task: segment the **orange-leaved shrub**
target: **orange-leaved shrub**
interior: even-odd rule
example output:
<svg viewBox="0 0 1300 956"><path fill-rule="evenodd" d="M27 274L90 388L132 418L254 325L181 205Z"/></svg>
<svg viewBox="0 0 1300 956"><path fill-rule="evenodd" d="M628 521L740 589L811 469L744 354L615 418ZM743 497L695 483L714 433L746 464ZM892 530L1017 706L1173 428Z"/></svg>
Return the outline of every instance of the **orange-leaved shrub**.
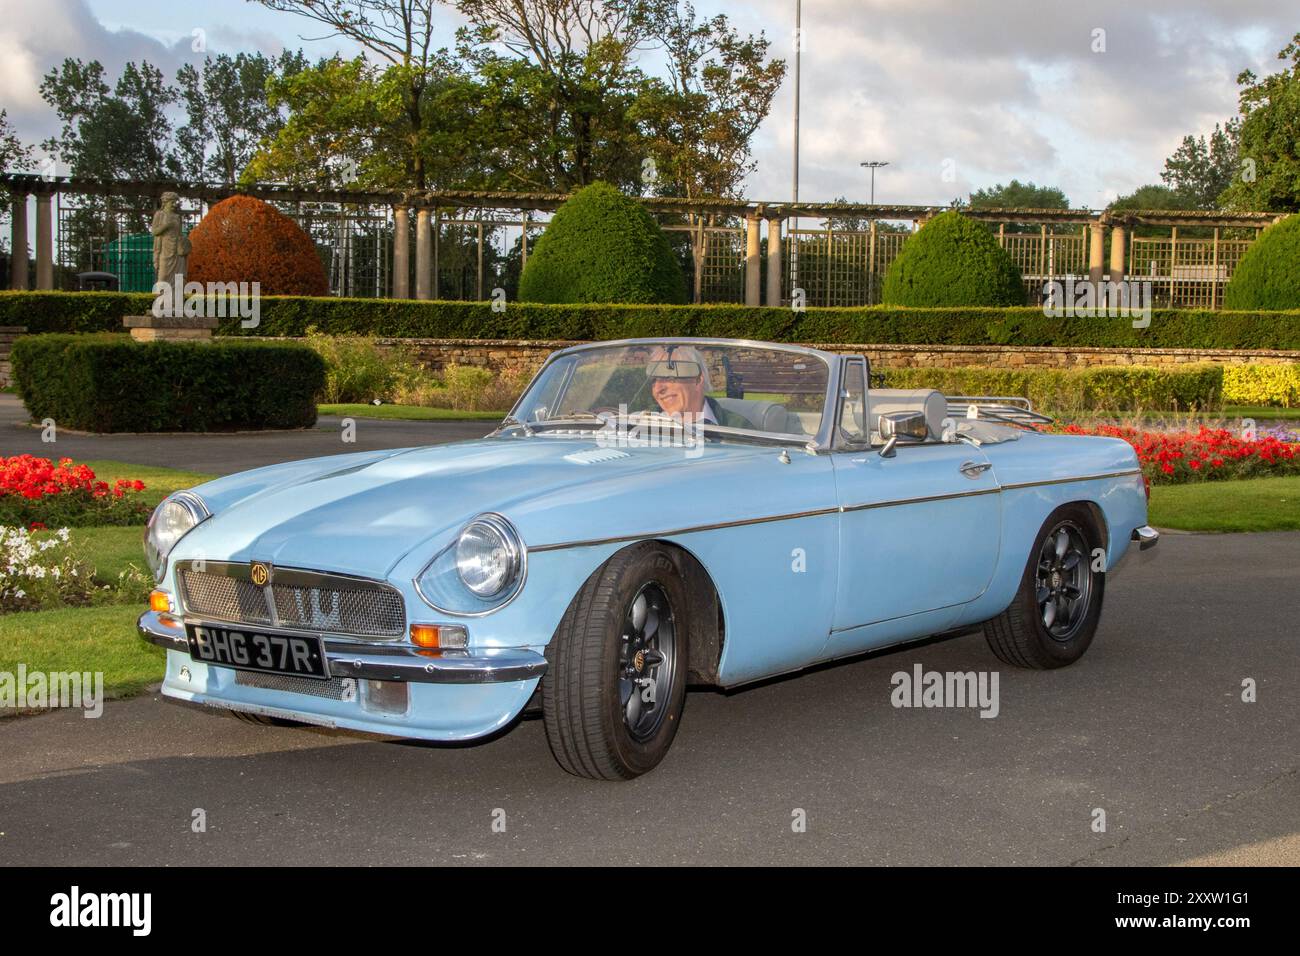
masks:
<svg viewBox="0 0 1300 956"><path fill-rule="evenodd" d="M191 250L186 279L205 284L209 282L259 282L262 295L298 295L323 296L328 294L328 283L321 259L312 240L295 222L264 201L248 196L236 195L217 203L190 233Z"/></svg>

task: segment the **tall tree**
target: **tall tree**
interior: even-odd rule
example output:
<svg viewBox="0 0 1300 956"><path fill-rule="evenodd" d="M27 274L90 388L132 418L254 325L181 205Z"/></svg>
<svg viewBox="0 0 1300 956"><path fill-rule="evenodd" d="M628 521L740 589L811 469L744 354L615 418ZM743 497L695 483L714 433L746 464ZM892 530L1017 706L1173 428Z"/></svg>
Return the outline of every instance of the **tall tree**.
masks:
<svg viewBox="0 0 1300 956"><path fill-rule="evenodd" d="M427 187L446 189L485 184L481 170L486 166L493 142L493 116L479 109L481 93L478 83L443 51L430 63L429 80L421 96L422 128L419 153L409 153L409 121L403 105L406 88L405 72L397 67L382 68L359 56L349 61L336 56L289 75L272 78L268 88L271 107L287 109L287 120L274 136L264 141L247 168L245 178L282 180L322 188L336 188L354 183L359 187L400 188L415 186L411 178L412 158L420 159Z"/></svg>
<svg viewBox="0 0 1300 956"><path fill-rule="evenodd" d="M274 10L294 13L325 26L335 35L350 39L393 68L386 76L398 96L403 118L403 158L410 185L422 189L427 187L428 115L424 100L430 84L431 68L439 52L434 46L434 8L440 0L251 0Z"/></svg>
<svg viewBox="0 0 1300 956"><path fill-rule="evenodd" d="M259 143L274 136L284 124L282 112L268 101L267 88L269 80L295 75L308 65L302 51L286 51L274 59L261 53L211 56L205 58L201 68L186 63L176 72L180 100L186 111L187 121L176 133L186 177L197 180L214 180L227 184L235 183L251 159Z"/></svg>
<svg viewBox="0 0 1300 956"><path fill-rule="evenodd" d="M6 110L0 109L0 171L24 172L33 168L32 148L22 142L8 119ZM11 202L11 195L7 189L0 189L0 214L8 213ZM0 244L7 243L8 237L0 234Z"/></svg>
<svg viewBox="0 0 1300 956"><path fill-rule="evenodd" d="M954 202L954 208L985 209L1070 209L1070 203L1063 191L1057 187L1039 186L1030 181L1023 183L1014 178L1007 183L979 189L970 193L968 202L960 203ZM1006 223L1003 231L1014 233L1037 233L1042 228L1037 225L1018 223Z"/></svg>
<svg viewBox="0 0 1300 956"><path fill-rule="evenodd" d="M147 62L127 63L111 92L99 61L84 62L69 58L45 76L40 88L43 97L53 107L62 124L60 137L48 139L41 145L51 155L68 165L73 175L105 179L173 179L179 177L182 168L172 148L173 128L166 111L176 100L176 90L165 82L162 72Z"/></svg>
<svg viewBox="0 0 1300 956"><path fill-rule="evenodd" d="M1209 137L1186 135L1177 150L1166 160L1160 179L1191 204L1191 208L1209 210L1218 208L1219 198L1231 184L1237 172L1238 158L1239 120L1230 120L1224 125L1217 124Z"/></svg>
<svg viewBox="0 0 1300 956"><path fill-rule="evenodd" d="M1221 200L1230 208L1282 212L1300 212L1300 153L1296 145L1300 140L1300 32L1279 53L1277 58L1290 64L1277 73L1260 79L1248 70L1238 76L1240 119L1238 170Z"/></svg>
<svg viewBox="0 0 1300 956"><path fill-rule="evenodd" d="M628 114L644 77L633 61L638 52L653 43L669 0L461 0L456 4L471 26L459 32L460 46L488 87L490 105L515 128L514 149L508 149L504 169L520 186L566 191L602 179L626 189L637 188L643 155L641 132Z"/></svg>
<svg viewBox="0 0 1300 956"><path fill-rule="evenodd" d="M697 20L694 6L689 3L669 8L659 20L657 35L667 55L666 81L655 77L647 80L637 100L634 114L647 130L655 174L654 191L660 195L694 198L702 196L737 197L744 178L756 167L751 157L751 139L767 115L785 74L786 62L768 57L769 42L763 34L741 36L722 13L708 20Z"/></svg>
<svg viewBox="0 0 1300 956"><path fill-rule="evenodd" d="M1117 212L1176 210L1193 210L1197 208L1192 197L1189 193L1180 192L1167 185L1150 184L1138 188L1131 194L1120 196L1108 205L1108 211ZM1149 226L1141 225L1134 228L1133 235L1144 237L1169 237L1169 226ZM1198 236L1203 234L1198 228L1182 227L1179 235Z"/></svg>

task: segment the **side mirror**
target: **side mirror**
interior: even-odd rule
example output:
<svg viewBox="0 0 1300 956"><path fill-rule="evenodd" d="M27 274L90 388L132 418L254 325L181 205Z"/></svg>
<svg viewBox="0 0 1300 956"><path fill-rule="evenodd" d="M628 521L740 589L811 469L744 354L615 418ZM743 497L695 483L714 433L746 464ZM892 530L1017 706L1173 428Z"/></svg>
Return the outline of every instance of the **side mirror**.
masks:
<svg viewBox="0 0 1300 956"><path fill-rule="evenodd" d="M886 440L895 437L902 439L908 438L923 441L929 436L928 424L924 412L902 411L885 413L879 416L877 429L882 438Z"/></svg>
<svg viewBox="0 0 1300 956"><path fill-rule="evenodd" d="M924 441L929 433L927 420L923 412L899 411L879 415L877 429L885 443L880 452L881 458L893 458L896 454L896 447L900 439L907 439Z"/></svg>

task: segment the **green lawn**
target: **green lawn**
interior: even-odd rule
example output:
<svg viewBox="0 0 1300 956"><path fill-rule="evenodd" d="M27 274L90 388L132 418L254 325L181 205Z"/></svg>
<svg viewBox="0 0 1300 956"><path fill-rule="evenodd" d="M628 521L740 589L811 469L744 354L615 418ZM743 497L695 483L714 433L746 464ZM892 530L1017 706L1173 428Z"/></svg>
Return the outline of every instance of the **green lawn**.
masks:
<svg viewBox="0 0 1300 956"><path fill-rule="evenodd" d="M407 420L472 420L499 421L505 417L506 411L459 411L450 409L419 406L411 406L392 404L376 405L358 404L323 404L318 406L318 414L331 416Z"/></svg>
<svg viewBox="0 0 1300 956"><path fill-rule="evenodd" d="M110 460L93 460L85 462L95 473L97 479L105 481L111 485L119 478L139 479L147 486L140 496L152 507L173 491L188 488L210 480L215 476L162 467L140 465Z"/></svg>
<svg viewBox="0 0 1300 956"><path fill-rule="evenodd" d="M163 677L165 653L162 649L144 642L137 635L135 623L143 608L136 605L113 606L16 613L0 616L0 672L16 673L19 662L30 672L103 672L106 696L120 696L137 692L148 684L160 681Z"/></svg>
<svg viewBox="0 0 1300 956"><path fill-rule="evenodd" d="M1149 508L1149 523L1155 527L1191 531L1212 531L1219 532L1300 530L1300 476L1196 483L1180 485L1153 485Z"/></svg>
<svg viewBox="0 0 1300 956"><path fill-rule="evenodd" d="M97 578L107 583L115 582L120 572L132 564L147 573L147 567L143 550L143 526L125 526L121 527L91 527L70 529L70 537L76 553L95 567Z"/></svg>
<svg viewBox="0 0 1300 956"><path fill-rule="evenodd" d="M1300 408L1284 408L1273 406L1235 406L1229 405L1224 407L1223 411L1219 417L1232 420L1244 418L1251 418L1258 421L1300 419ZM1213 413L1205 417L1216 417Z"/></svg>
<svg viewBox="0 0 1300 956"><path fill-rule="evenodd" d="M103 672L106 695L119 696L135 693L147 685L161 680L165 655L161 649L145 643L137 636L135 621L146 605L133 599L129 603L4 614L0 616L0 672L15 672L20 662L31 672L72 671ZM111 584L129 564L147 571L142 548L143 525L72 528L70 533L77 555L95 567L97 579ZM142 496L152 507L170 492L205 482L213 476L173 469L102 460L86 462L101 480L112 483L119 478L136 478L147 484Z"/></svg>

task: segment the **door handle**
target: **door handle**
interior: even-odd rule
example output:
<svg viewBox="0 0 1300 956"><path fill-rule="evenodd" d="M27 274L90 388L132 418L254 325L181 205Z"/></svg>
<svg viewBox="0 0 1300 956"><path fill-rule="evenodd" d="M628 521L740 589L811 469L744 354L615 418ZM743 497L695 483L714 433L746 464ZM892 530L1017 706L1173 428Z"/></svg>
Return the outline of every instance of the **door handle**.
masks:
<svg viewBox="0 0 1300 956"><path fill-rule="evenodd" d="M959 470L967 477L973 479L977 478L992 467L991 463L985 462L966 461L961 465Z"/></svg>

